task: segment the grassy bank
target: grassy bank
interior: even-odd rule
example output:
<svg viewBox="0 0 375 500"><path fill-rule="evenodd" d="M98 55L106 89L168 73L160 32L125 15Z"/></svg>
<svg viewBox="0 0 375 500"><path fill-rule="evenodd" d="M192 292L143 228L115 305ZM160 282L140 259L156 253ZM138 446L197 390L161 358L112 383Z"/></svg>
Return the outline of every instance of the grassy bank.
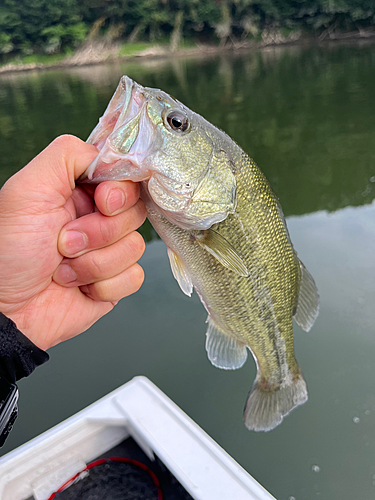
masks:
<svg viewBox="0 0 375 500"><path fill-rule="evenodd" d="M22 71L34 69L43 69L62 66L70 66L100 63L110 60L136 57L142 55L143 52L152 50L155 46L150 43L138 43L110 44L102 42L98 42L93 44L85 44L75 52L62 53L56 54L37 54L18 56L9 59L0 65L0 73Z"/></svg>
<svg viewBox="0 0 375 500"><path fill-rule="evenodd" d="M0 73L23 71L37 69L46 69L55 67L72 66L78 66L96 64L117 60L126 60L141 57L166 57L171 55L169 43L161 41L156 44L148 42L128 43L109 43L105 41L98 41L94 43L87 43L81 46L76 52L72 52L55 54L35 54L15 57L8 60L0 65ZM184 54L206 50L214 50L220 48L216 46L200 48L192 42L186 42L180 45L179 49L173 52L173 54Z"/></svg>
<svg viewBox="0 0 375 500"><path fill-rule="evenodd" d="M128 60L139 58L169 57L173 55L188 55L254 48L258 48L275 45L308 44L314 43L325 44L329 42L338 42L360 40L375 41L375 30L360 33L356 32L343 33L338 37L327 36L316 38L306 36L298 32L292 32L287 35L283 35L280 31L267 33L260 41L247 41L239 42L231 41L225 44L218 44L204 45L195 43L191 41L184 41L177 50L171 52L169 41L161 41L156 44L148 42L128 43L109 43L104 40L84 44L75 52L52 54L35 54L15 57L0 65L0 73L17 72L31 70L39 70L58 67L79 66L97 64L118 60Z"/></svg>

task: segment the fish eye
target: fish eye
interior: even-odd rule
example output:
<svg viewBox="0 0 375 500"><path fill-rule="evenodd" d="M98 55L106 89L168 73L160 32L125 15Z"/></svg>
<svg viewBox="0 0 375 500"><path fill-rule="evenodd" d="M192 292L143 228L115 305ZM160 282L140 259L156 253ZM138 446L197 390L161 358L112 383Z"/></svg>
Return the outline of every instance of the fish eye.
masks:
<svg viewBox="0 0 375 500"><path fill-rule="evenodd" d="M185 132L189 127L189 121L187 117L182 113L178 111L172 111L166 116L166 120L168 124L171 129L177 132Z"/></svg>

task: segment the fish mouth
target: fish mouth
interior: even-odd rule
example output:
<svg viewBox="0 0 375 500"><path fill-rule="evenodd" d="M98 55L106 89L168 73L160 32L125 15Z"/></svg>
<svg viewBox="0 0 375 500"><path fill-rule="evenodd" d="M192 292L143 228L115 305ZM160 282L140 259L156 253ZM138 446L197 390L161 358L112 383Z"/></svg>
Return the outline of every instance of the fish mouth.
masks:
<svg viewBox="0 0 375 500"><path fill-rule="evenodd" d="M155 128L148 116L148 100L145 88L135 82L130 77L122 77L114 95L99 122L86 141L101 150L84 173L79 177L78 182L95 183L111 180L130 180L136 182L147 180L151 176L151 172L146 168L142 168L145 160L155 145L156 137Z"/></svg>

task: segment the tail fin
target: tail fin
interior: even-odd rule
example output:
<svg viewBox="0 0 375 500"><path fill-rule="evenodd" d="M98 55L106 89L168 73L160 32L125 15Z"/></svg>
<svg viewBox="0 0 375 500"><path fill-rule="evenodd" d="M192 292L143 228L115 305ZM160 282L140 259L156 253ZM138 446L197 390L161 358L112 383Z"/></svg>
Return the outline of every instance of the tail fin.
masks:
<svg viewBox="0 0 375 500"><path fill-rule="evenodd" d="M290 381L285 382L276 388L262 388L258 380L255 381L247 400L244 412L244 423L249 430L260 431L267 431L271 430L281 423L283 419L291 410L307 401L308 396L306 384L301 374L293 377Z"/></svg>

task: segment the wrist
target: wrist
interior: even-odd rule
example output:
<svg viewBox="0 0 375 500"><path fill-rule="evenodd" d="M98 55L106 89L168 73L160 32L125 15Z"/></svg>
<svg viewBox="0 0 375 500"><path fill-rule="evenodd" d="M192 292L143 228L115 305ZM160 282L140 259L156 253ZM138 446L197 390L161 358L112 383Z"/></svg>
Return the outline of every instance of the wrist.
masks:
<svg viewBox="0 0 375 500"><path fill-rule="evenodd" d="M1 373L9 382L13 383L22 378L30 375L35 368L47 361L49 357L47 353L41 349L19 330L13 320L0 312L0 367Z"/></svg>
<svg viewBox="0 0 375 500"><path fill-rule="evenodd" d="M0 318L2 315L12 322L15 328L22 336L27 338L35 347L44 351L51 347L42 341L41 336L36 330L32 323L35 322L30 318L28 321L27 316L24 312L10 311L12 312L0 310Z"/></svg>

